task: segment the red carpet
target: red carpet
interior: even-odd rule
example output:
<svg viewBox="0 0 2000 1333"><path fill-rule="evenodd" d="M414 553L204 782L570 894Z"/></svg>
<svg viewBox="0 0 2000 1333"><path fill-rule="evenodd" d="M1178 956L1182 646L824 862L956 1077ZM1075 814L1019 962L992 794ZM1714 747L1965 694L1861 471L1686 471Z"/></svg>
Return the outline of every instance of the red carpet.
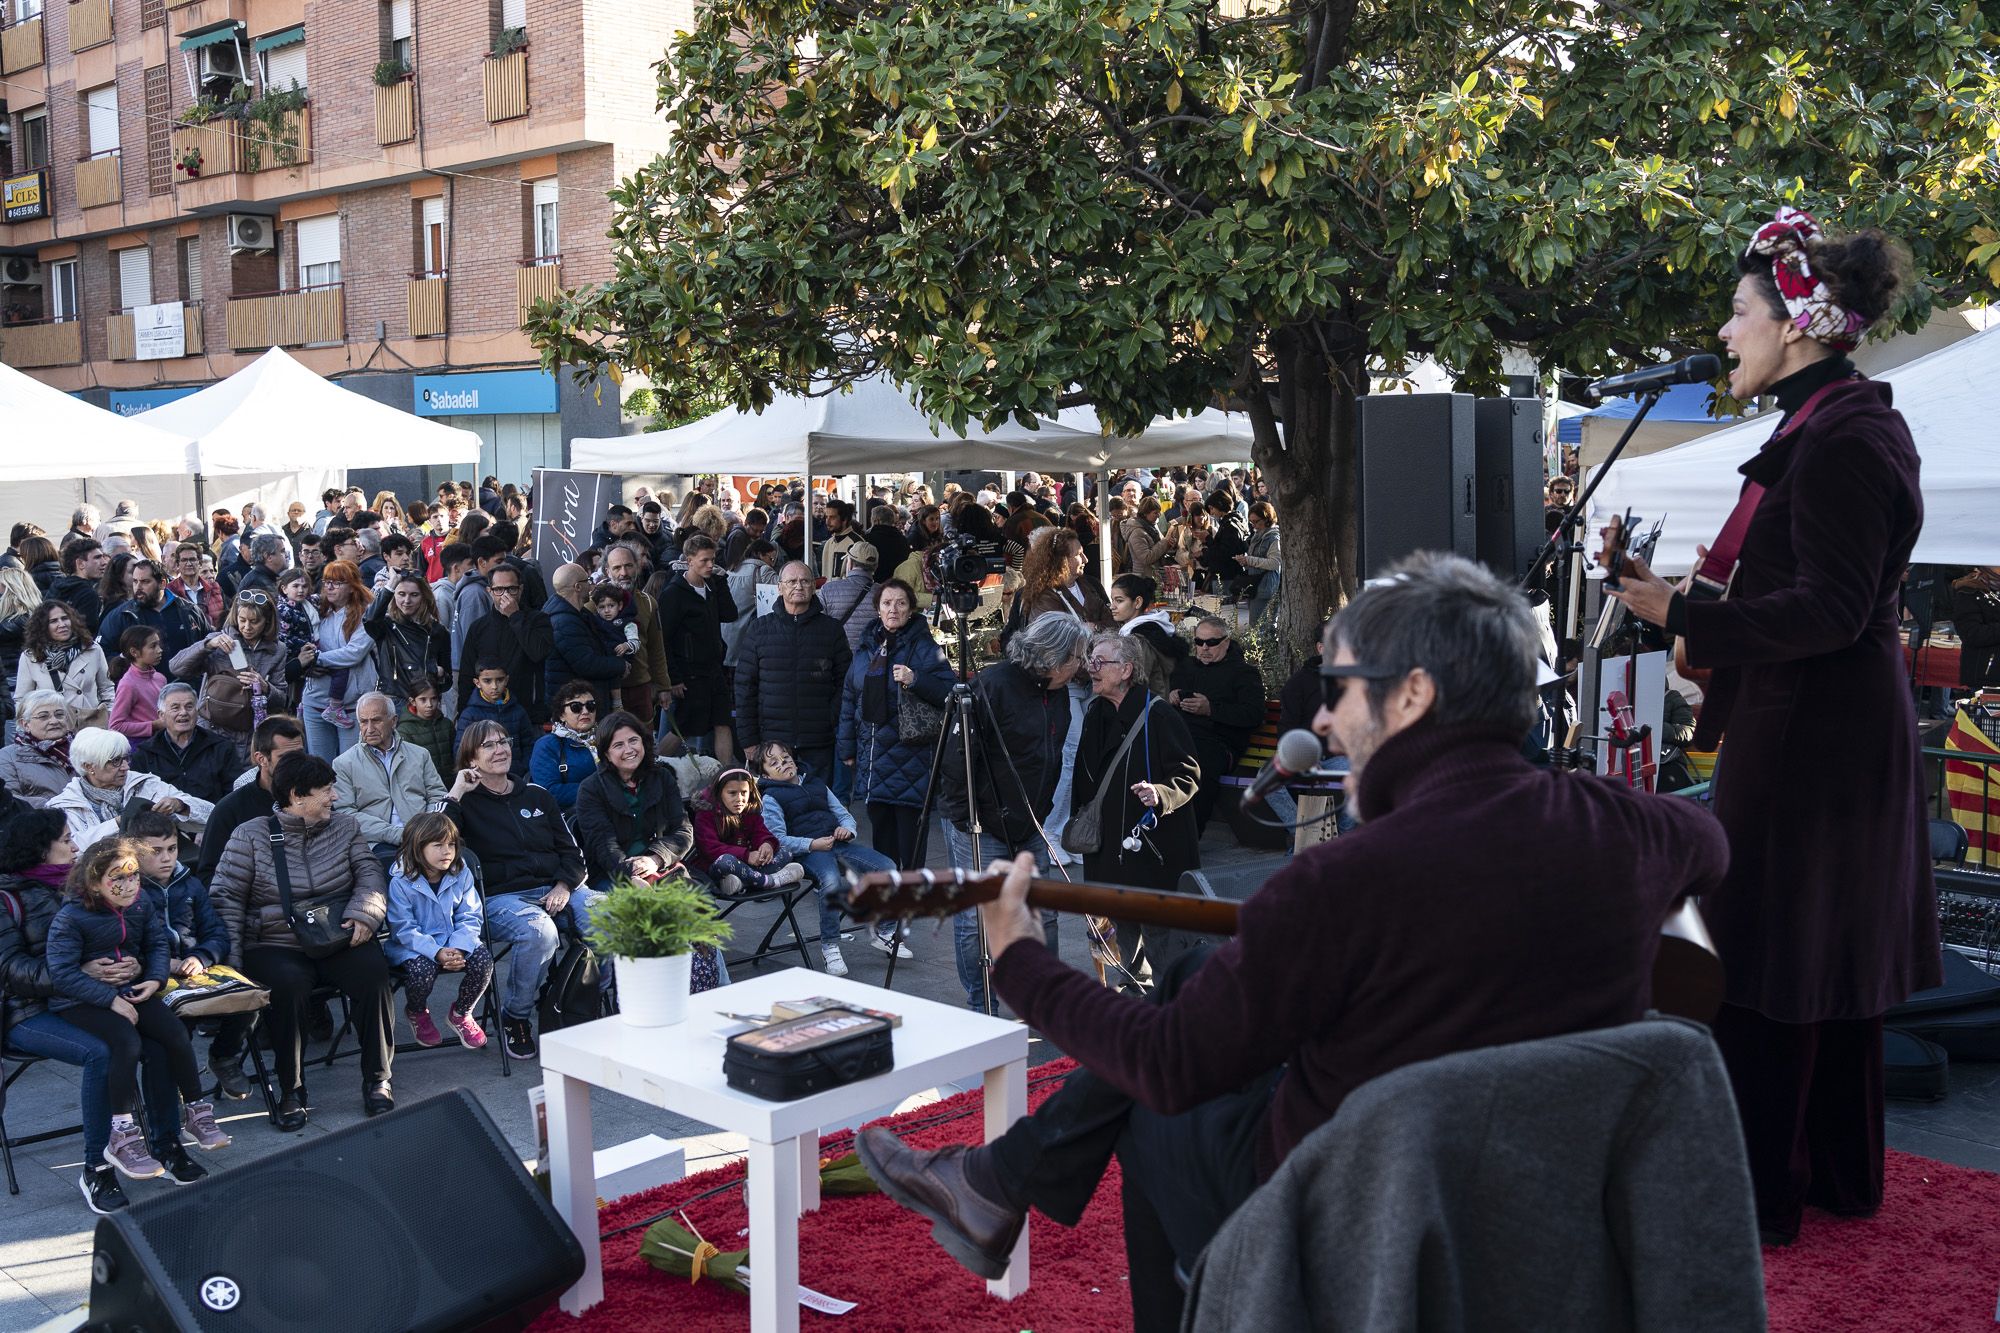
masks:
<svg viewBox="0 0 2000 1333"><path fill-rule="evenodd" d="M2000 1176L1891 1151L1887 1168L1888 1205L1876 1219L1844 1220L1809 1211L1798 1243L1764 1253L1771 1333L1991 1333L2000 1286ZM1130 1328L1115 1163L1079 1227L1067 1230L1037 1216L1032 1223L1032 1285L1017 1302L1000 1302L929 1239L929 1223L878 1195L826 1198L821 1209L801 1219L801 1281L826 1294L858 1304L838 1319L801 1310L802 1324L836 1333L920 1333L967 1329L1099 1332ZM643 1226L604 1242L605 1300L579 1321L552 1309L533 1326L536 1333L637 1333L748 1329L748 1297L709 1283L691 1284L651 1268L638 1257ZM606 1235L680 1205L703 1236L729 1251L746 1245L747 1214L740 1189L694 1198L743 1176L740 1162L609 1204L600 1214ZM894 1119L900 1128L956 1111L972 1113L904 1132L919 1147L979 1139L981 1095L975 1091ZM1074 1063L1059 1059L1031 1071L1030 1107L1036 1105ZM823 1144L827 1157L847 1151L848 1136Z"/></svg>

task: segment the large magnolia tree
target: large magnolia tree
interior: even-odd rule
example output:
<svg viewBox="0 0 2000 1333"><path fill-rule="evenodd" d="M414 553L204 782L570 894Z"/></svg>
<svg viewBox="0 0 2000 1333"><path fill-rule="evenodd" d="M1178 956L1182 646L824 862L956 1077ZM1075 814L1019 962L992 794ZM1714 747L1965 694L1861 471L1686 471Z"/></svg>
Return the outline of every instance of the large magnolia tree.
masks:
<svg viewBox="0 0 2000 1333"><path fill-rule="evenodd" d="M1923 0L1666 0L1656 4L1574 0L1327 0L1237 14L1206 0L708 0L658 68L673 148L613 190L615 279L542 309L531 326L548 362L644 372L664 398L716 392L744 407L887 370L944 422L1023 420L1083 401L1121 432L1222 399L1247 406L1287 534L1282 626L1300 643L1356 577L1352 421L1371 371L1428 354L1478 390L1495 385L1504 347L1583 374L1714 347L1739 247L1777 203L1801 204L1833 226L1882 225L1908 241L1922 282L1904 323L2000 286L2000 2L1955 7Z"/></svg>

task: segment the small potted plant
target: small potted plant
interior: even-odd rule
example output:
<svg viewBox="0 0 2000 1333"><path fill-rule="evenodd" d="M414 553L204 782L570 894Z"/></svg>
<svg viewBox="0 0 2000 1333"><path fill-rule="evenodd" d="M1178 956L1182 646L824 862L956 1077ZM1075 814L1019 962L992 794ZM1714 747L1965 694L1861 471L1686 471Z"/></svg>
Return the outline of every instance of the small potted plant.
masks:
<svg viewBox="0 0 2000 1333"><path fill-rule="evenodd" d="M186 174L188 178L194 179L200 176L203 159L202 150L197 147L189 147L183 151L175 163L176 169Z"/></svg>
<svg viewBox="0 0 2000 1333"><path fill-rule="evenodd" d="M373 80L377 87L390 88L410 77L411 71L401 60L392 58L380 61L374 69Z"/></svg>
<svg viewBox="0 0 2000 1333"><path fill-rule="evenodd" d="M498 59L524 49L528 46L528 37L526 29L521 27L509 27L501 29L496 35L489 50L489 58Z"/></svg>
<svg viewBox="0 0 2000 1333"><path fill-rule="evenodd" d="M620 1012L626 1022L643 1027L669 1026L685 1020L691 980L692 954L697 947L718 947L731 939L731 927L718 917L712 899L684 875L675 875L654 884L620 878L592 907L589 941L600 956L615 959Z"/></svg>

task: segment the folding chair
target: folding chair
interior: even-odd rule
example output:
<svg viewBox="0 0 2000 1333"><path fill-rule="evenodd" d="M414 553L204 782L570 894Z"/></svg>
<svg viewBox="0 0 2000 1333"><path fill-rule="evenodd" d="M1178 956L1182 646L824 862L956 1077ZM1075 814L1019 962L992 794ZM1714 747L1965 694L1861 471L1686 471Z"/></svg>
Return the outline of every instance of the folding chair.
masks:
<svg viewBox="0 0 2000 1333"><path fill-rule="evenodd" d="M82 1133L83 1126L79 1124L18 1137L12 1136L5 1126L6 1091L31 1067L46 1058L7 1051L0 1053L0 1060L12 1060L16 1066L0 1082L0 1160L4 1160L4 1167L10 1195L18 1195L20 1191L11 1149L17 1146L27 1146Z"/></svg>
<svg viewBox="0 0 2000 1333"><path fill-rule="evenodd" d="M812 969L814 965L795 915L797 904L806 894L818 892L816 886L809 876L796 884L761 890L749 889L734 895L723 894L710 879L705 882L719 908L718 917L725 920L740 908L749 904L774 902L778 904L778 914L753 953L737 957L724 956L723 963L732 970L740 965L754 965L771 956L796 951L804 967ZM792 933L791 942L774 945L773 940L781 926L789 925Z"/></svg>

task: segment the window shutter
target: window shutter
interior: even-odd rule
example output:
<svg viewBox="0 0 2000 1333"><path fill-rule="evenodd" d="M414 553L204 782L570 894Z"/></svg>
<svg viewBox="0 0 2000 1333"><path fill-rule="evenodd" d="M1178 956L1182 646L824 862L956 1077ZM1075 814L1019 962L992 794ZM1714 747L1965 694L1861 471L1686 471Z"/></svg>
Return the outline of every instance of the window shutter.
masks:
<svg viewBox="0 0 2000 1333"><path fill-rule="evenodd" d="M266 88L270 91L279 91L293 87L304 89L307 85L306 43L301 40L281 47L272 48L265 53L266 67Z"/></svg>
<svg viewBox="0 0 2000 1333"><path fill-rule="evenodd" d="M85 94L88 116L89 150L93 155L119 147L119 129L116 85L112 84L92 89Z"/></svg>
<svg viewBox="0 0 2000 1333"><path fill-rule="evenodd" d="M506 28L526 28L526 0L501 0L501 27Z"/></svg>
<svg viewBox="0 0 2000 1333"><path fill-rule="evenodd" d="M302 285L310 281L306 276L308 270L325 265L338 265L341 258L339 240L339 219L337 213L298 220L296 227L296 237L298 268Z"/></svg>
<svg viewBox="0 0 2000 1333"><path fill-rule="evenodd" d="M186 240L184 252L186 268L186 288L188 302L199 305L203 298L202 250L199 236Z"/></svg>
<svg viewBox="0 0 2000 1333"><path fill-rule="evenodd" d="M153 304L150 259L150 248L145 245L117 251L120 299L123 308L128 309Z"/></svg>
<svg viewBox="0 0 2000 1333"><path fill-rule="evenodd" d="M442 196L434 196L421 201L420 210L423 263L426 272L435 273L443 269L444 263L442 236L444 213Z"/></svg>
<svg viewBox="0 0 2000 1333"><path fill-rule="evenodd" d="M390 0L390 38L392 42L407 40L412 36L412 15L411 0Z"/></svg>

